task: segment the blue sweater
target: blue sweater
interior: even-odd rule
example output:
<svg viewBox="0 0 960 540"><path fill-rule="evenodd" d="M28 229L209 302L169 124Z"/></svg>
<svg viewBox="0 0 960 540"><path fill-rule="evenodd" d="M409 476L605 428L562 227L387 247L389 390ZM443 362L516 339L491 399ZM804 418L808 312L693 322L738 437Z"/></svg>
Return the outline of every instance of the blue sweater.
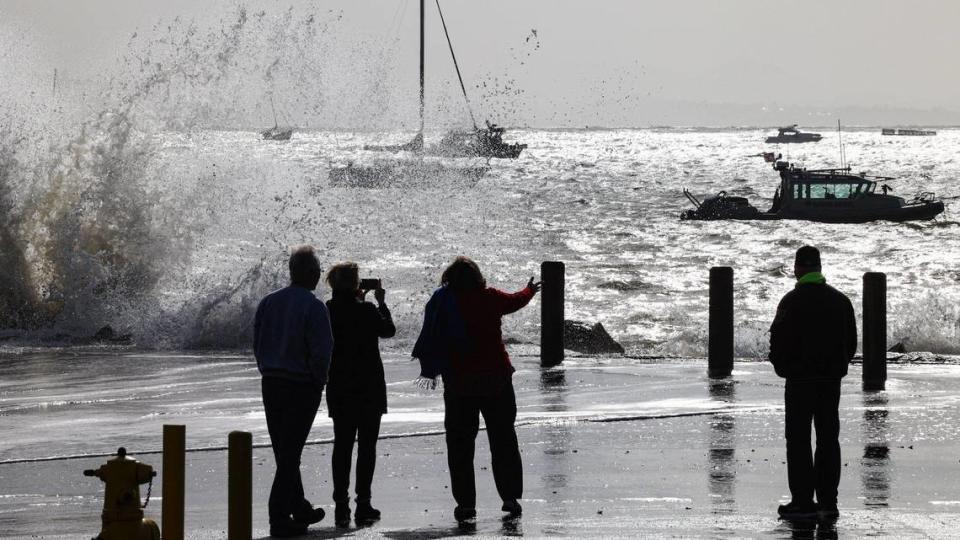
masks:
<svg viewBox="0 0 960 540"><path fill-rule="evenodd" d="M292 285L267 295L259 304L254 321L254 352L259 370L264 377L276 377L296 381L312 383L320 389L326 384L333 347L333 340L328 310L324 303L315 297L311 291L303 287Z"/></svg>

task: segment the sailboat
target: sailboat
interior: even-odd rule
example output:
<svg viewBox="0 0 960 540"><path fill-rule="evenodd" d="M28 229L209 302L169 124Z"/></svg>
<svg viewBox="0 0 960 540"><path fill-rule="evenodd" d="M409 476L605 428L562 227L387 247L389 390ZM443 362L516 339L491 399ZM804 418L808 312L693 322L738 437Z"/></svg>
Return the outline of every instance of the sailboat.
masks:
<svg viewBox="0 0 960 540"><path fill-rule="evenodd" d="M273 127L261 132L262 137L264 140L285 141L291 138L293 131L293 127L279 127L276 113L272 96L271 94L270 101L275 123Z"/></svg>
<svg viewBox="0 0 960 540"><path fill-rule="evenodd" d="M423 149L423 134L422 129L412 141L399 145L366 145L364 149L395 152L423 150L426 155L453 157L472 157L516 159L528 145L517 143L505 143L502 139L505 129L487 120L484 128L478 127L469 99L443 14L439 4L439 0L435 0L445 36L461 89L472 124L472 130L452 130L445 134L438 144L427 149Z"/></svg>
<svg viewBox="0 0 960 540"><path fill-rule="evenodd" d="M420 0L419 103L419 112L420 124L418 132L412 140L404 144L396 145L365 145L364 150L392 152L410 152L413 158L408 160L383 161L370 165L358 165L351 162L344 166L331 167L329 174L330 184L334 186L357 187L392 187L415 186L441 181L447 184L464 185L474 185L489 169L488 165L464 166L450 165L435 161L424 161L424 155L455 157L481 157L475 154L467 155L438 152L425 152L424 143L425 111L425 0Z"/></svg>

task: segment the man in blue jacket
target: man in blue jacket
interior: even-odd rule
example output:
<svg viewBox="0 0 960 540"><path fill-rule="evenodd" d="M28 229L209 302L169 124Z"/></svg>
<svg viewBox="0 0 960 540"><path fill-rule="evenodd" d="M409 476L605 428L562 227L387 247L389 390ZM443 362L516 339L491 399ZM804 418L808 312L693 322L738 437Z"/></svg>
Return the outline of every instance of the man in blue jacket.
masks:
<svg viewBox="0 0 960 540"><path fill-rule="evenodd" d="M267 295L259 304L254 322L254 352L262 379L262 394L266 419L276 463L276 471L268 503L271 537L290 537L304 534L310 524L320 521L325 516L322 509L313 507L305 497L300 472L301 455L320 404L333 349L333 341L328 311L324 303L313 295L321 276L320 264L311 246L302 246L295 249L289 260L291 285Z"/></svg>
<svg viewBox="0 0 960 540"><path fill-rule="evenodd" d="M804 246L797 250L794 271L798 283L780 302L770 332L770 360L779 376L785 378L785 427L787 446L788 482L792 497L791 503L779 507L778 512L784 519L821 518L827 519L838 517L837 500L841 468L838 413L841 384L857 348L857 333L855 317L851 302L844 294L828 285L821 271L820 253L814 246ZM816 453L811 452L811 420L816 432Z"/></svg>

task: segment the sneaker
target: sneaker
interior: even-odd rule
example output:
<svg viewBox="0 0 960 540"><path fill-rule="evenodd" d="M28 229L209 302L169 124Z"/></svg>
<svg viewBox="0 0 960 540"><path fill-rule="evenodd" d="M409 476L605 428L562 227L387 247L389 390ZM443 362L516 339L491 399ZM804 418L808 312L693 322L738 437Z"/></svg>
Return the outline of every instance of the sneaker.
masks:
<svg viewBox="0 0 960 540"><path fill-rule="evenodd" d="M345 503L337 503L335 509L335 525L338 527L348 527L350 523L350 508L348 503L344 502Z"/></svg>
<svg viewBox="0 0 960 540"><path fill-rule="evenodd" d="M501 510L508 513L511 516L520 516L522 513L522 507L516 499L512 499L510 500L504 501Z"/></svg>
<svg viewBox="0 0 960 540"><path fill-rule="evenodd" d="M364 501L362 502L357 502L357 504L354 515L354 519L358 522L370 522L379 520L381 516L381 512L377 509L372 507L369 501Z"/></svg>
<svg viewBox="0 0 960 540"><path fill-rule="evenodd" d="M288 520L270 524L270 536L276 538L290 538L305 535L308 529L307 525L292 520Z"/></svg>
<svg viewBox="0 0 960 540"><path fill-rule="evenodd" d="M454 511L454 516L457 522L462 522L472 520L476 518L476 508L468 508L457 506Z"/></svg>
<svg viewBox="0 0 960 540"><path fill-rule="evenodd" d="M325 516L325 511L321 508L311 508L302 510L292 514L293 521L299 524L308 525L314 524L322 520Z"/></svg>
<svg viewBox="0 0 960 540"><path fill-rule="evenodd" d="M839 511L835 502L831 504L819 504L817 511L817 517L821 520L836 520L839 516Z"/></svg>
<svg viewBox="0 0 960 540"><path fill-rule="evenodd" d="M783 519L808 519L817 517L817 506L812 502L803 503L791 502L789 504L778 506L778 514Z"/></svg>

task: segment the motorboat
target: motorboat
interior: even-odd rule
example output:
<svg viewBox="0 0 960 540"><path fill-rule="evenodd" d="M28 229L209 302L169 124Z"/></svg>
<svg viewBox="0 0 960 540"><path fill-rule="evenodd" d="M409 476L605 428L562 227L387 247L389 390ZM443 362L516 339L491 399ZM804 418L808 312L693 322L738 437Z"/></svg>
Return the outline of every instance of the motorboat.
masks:
<svg viewBox="0 0 960 540"><path fill-rule="evenodd" d="M434 155L450 157L472 157L495 158L516 159L527 146L526 144L516 143L506 143L501 139L506 129L486 121L486 128L475 128L471 131L455 130L448 132L438 143L426 151L430 155Z"/></svg>
<svg viewBox="0 0 960 540"><path fill-rule="evenodd" d="M794 125L778 128L777 136L770 136L766 138L765 143L796 143L817 142L821 140L822 136L817 133L812 133L802 132L797 129L797 124L792 124Z"/></svg>
<svg viewBox="0 0 960 540"><path fill-rule="evenodd" d="M774 168L780 175L781 182L774 195L772 208L763 213L742 197L730 196L725 191L701 201L685 189L684 194L696 208L681 213L681 220L778 220L789 219L831 223L861 223L884 220L897 222L929 220L944 212L944 204L932 193L924 192L909 200L889 194L892 189L887 183L896 178L852 173L850 167L809 170L797 167L785 161L776 161Z"/></svg>

